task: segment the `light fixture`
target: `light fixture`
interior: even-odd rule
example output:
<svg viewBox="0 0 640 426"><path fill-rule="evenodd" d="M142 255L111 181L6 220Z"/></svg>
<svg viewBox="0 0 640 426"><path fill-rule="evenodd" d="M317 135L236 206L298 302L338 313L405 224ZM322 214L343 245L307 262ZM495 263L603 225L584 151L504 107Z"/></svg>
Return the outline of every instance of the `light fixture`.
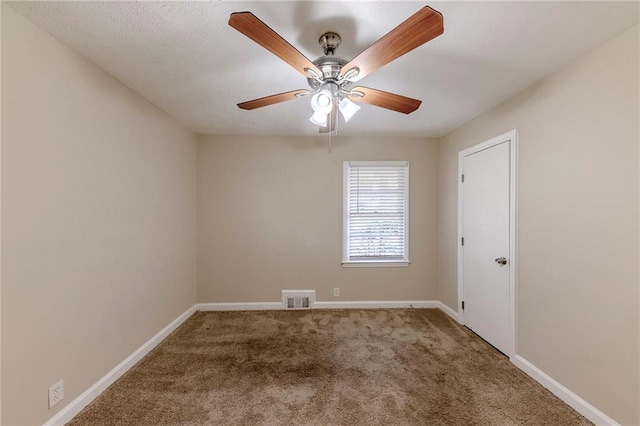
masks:
<svg viewBox="0 0 640 426"><path fill-rule="evenodd" d="M311 105L314 113L310 119L312 123L320 127L326 127L328 114L330 114L333 108L333 101L334 97L330 86L326 85L321 91L312 96Z"/></svg>
<svg viewBox="0 0 640 426"><path fill-rule="evenodd" d="M327 114L320 112L315 112L311 117L309 120L314 124L320 127L326 127L327 125L327 120L328 114Z"/></svg>
<svg viewBox="0 0 640 426"><path fill-rule="evenodd" d="M311 100L311 105L315 113L322 113L326 115L330 113L332 109L333 97L331 92L327 89L324 89L314 95Z"/></svg>
<svg viewBox="0 0 640 426"><path fill-rule="evenodd" d="M338 107L345 121L345 123L349 121L358 111L361 107L348 99L349 98L344 98L339 103Z"/></svg>
<svg viewBox="0 0 640 426"><path fill-rule="evenodd" d="M327 127L328 117L336 106L341 113L346 123L359 111L360 106L348 99L346 96L351 96L352 92L341 90L339 86L333 81L324 84L319 91L312 96L311 101L311 105L314 113L309 119L312 123L321 127ZM361 93L355 93L356 97ZM332 122L332 131L334 126Z"/></svg>

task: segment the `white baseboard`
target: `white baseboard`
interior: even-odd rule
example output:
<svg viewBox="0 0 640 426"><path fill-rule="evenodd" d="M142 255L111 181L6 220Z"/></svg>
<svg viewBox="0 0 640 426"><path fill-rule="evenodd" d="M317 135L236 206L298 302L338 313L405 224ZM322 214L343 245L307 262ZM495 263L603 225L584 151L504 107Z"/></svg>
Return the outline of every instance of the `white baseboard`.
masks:
<svg viewBox="0 0 640 426"><path fill-rule="evenodd" d="M195 312L196 312L196 304L186 311L146 342L98 381L66 406L46 422L44 426L64 425L68 422L112 384L138 362Z"/></svg>
<svg viewBox="0 0 640 426"><path fill-rule="evenodd" d="M346 301L326 302L318 301L313 303L312 309L352 309L409 308L439 308L439 302L435 301ZM240 311L263 310L284 310L284 305L280 302L248 302L246 303L201 303L197 305L197 311Z"/></svg>
<svg viewBox="0 0 640 426"><path fill-rule="evenodd" d="M248 302L246 303L201 303L197 304L197 311L243 311L266 310L279 310L284 308L283 302Z"/></svg>
<svg viewBox="0 0 640 426"><path fill-rule="evenodd" d="M619 426L619 423L614 420L580 397L561 384L521 356L517 355L511 358L512 363L550 391L563 401L596 425L606 425Z"/></svg>
<svg viewBox="0 0 640 426"><path fill-rule="evenodd" d="M442 302L438 300L438 308L448 315L453 319L458 322L460 322L458 313Z"/></svg>
<svg viewBox="0 0 640 426"><path fill-rule="evenodd" d="M440 308L440 302L436 301L328 301L317 301L312 304L312 309L372 309L415 308ZM239 311L262 310L284 310L284 305L280 302L254 302L252 303L202 303L197 305L197 311Z"/></svg>
<svg viewBox="0 0 640 426"><path fill-rule="evenodd" d="M438 301L316 301L311 308L318 309L385 309L408 308L438 308Z"/></svg>

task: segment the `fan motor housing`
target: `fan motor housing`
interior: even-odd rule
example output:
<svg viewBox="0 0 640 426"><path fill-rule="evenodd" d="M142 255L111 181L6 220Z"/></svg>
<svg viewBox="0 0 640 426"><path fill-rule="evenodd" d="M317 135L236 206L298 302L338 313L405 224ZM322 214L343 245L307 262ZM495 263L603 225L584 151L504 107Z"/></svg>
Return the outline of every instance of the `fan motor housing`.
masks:
<svg viewBox="0 0 640 426"><path fill-rule="evenodd" d="M322 77L323 82L332 81L337 81L342 69L348 62L347 60L334 56L322 56L313 61L314 65L316 65L321 72L322 70ZM309 78L307 80L310 87L315 90L322 86L322 83L315 79ZM348 82L342 82L341 86L346 89L345 84Z"/></svg>

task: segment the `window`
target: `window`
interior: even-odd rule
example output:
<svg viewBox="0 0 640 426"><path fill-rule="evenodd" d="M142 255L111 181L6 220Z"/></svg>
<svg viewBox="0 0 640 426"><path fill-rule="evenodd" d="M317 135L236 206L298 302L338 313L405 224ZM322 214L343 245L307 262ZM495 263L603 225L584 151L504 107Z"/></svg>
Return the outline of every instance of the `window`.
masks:
<svg viewBox="0 0 640 426"><path fill-rule="evenodd" d="M408 193L409 163L405 161L346 161L344 165L344 194L343 264L347 266L365 265L370 266L405 266L409 263L408 252Z"/></svg>

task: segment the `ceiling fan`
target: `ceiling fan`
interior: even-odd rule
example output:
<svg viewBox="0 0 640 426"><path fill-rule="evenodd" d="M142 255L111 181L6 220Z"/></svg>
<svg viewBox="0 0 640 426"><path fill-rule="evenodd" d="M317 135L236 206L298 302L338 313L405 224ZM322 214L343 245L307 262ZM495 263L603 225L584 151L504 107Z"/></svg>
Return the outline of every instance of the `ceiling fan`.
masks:
<svg viewBox="0 0 640 426"><path fill-rule="evenodd" d="M319 126L321 134L335 130L339 110L346 122L361 108L355 102L368 104L407 114L416 110L422 104L419 100L362 86L352 87L355 83L379 68L438 36L444 32L443 18L440 13L429 7L425 6L385 35L350 61L335 56L335 52L342 41L338 33L328 32L321 35L319 42L325 54L312 62L272 29L250 12L238 12L230 14L229 25L254 41L293 67L306 77L310 89L300 89L239 103L238 108L249 110L309 96L314 113L309 121Z"/></svg>

